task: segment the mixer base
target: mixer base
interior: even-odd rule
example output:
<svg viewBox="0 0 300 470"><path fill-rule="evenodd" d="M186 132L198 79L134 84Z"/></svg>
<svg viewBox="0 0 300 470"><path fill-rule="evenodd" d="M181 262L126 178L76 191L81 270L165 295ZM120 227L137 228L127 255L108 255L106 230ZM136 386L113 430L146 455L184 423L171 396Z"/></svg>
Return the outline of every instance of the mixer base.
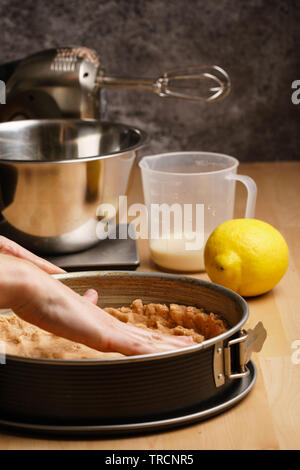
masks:
<svg viewBox="0 0 300 470"><path fill-rule="evenodd" d="M116 238L103 240L93 247L80 252L56 256L46 257L46 259L59 267L68 271L97 270L114 270L118 269L127 270L135 270L139 265L139 257L136 240L130 238L126 239L120 239Z"/></svg>
<svg viewBox="0 0 300 470"><path fill-rule="evenodd" d="M36 253L59 267L68 271L105 270L114 270L118 269L127 270L136 270L139 265L139 257L136 240L129 237L126 239L107 239L101 241L96 245L83 251L53 256L44 255L36 252ZM15 241L14 235L7 225L4 221L0 221L0 234ZM120 228L117 226L117 235Z"/></svg>

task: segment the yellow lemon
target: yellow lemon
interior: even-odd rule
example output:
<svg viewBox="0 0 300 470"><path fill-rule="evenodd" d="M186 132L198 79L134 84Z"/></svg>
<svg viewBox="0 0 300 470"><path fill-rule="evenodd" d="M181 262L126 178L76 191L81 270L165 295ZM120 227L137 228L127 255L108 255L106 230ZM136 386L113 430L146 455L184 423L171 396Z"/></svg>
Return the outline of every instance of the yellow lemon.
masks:
<svg viewBox="0 0 300 470"><path fill-rule="evenodd" d="M287 270L289 259L289 252L287 244L280 232L268 223L255 219L233 219L223 223L214 230L207 241L204 252L205 268L210 279L214 282L229 288L243 296L255 296L268 292L279 282Z"/></svg>

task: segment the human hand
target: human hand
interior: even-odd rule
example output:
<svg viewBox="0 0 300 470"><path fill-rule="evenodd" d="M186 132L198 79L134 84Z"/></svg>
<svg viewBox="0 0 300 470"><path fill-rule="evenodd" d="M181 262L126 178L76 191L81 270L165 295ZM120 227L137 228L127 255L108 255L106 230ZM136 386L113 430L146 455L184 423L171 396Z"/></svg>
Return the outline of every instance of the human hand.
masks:
<svg viewBox="0 0 300 470"><path fill-rule="evenodd" d="M88 290L83 297L56 279L39 270L34 266L26 266L31 269L27 276L30 280L27 289L27 295L20 298L13 307L14 312L26 321L54 334L88 346L94 349L106 352L119 352L126 355L146 354L186 347L194 344L192 338L167 335L137 327L120 321L96 305L97 293L93 290Z"/></svg>
<svg viewBox="0 0 300 470"><path fill-rule="evenodd" d="M29 262L37 266L44 271L50 274L61 274L67 272L57 266L38 256L9 239L5 237L0 235L0 254L4 254L12 256ZM98 295L96 291L90 288L86 293L83 294L85 297L95 304L97 304L98 299Z"/></svg>
<svg viewBox="0 0 300 470"><path fill-rule="evenodd" d="M44 271L50 274L54 274L65 273L65 271L44 259L36 255L24 248L19 245L13 241L5 237L0 235L0 253L16 257L27 261L32 263L37 266Z"/></svg>
<svg viewBox="0 0 300 470"><path fill-rule="evenodd" d="M176 337L146 330L121 322L97 306L98 295L96 291L91 289L81 296L47 273L57 270L55 266L25 250L13 242L4 240L0 236L0 251L13 254L0 254L0 308L12 308L16 314L26 321L54 334L86 345L97 350L109 352L118 352L128 355L152 353L186 347L195 344L190 337Z"/></svg>

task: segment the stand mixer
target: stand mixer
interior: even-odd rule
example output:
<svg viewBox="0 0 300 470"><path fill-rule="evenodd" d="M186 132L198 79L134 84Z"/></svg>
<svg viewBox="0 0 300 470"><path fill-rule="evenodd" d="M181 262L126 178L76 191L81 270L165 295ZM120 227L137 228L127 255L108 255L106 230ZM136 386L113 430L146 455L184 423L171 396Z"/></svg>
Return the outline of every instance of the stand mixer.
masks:
<svg viewBox="0 0 300 470"><path fill-rule="evenodd" d="M166 72L156 79L116 77L106 75L100 58L93 50L85 47L73 47L69 46L45 50L34 54L22 60L0 66L0 79L6 83L6 106L0 106L0 121L4 122L12 120L54 118L105 119L105 89L114 88L148 90L162 97L173 97L193 101L213 102L225 97L230 92L230 79L226 72L218 66L204 66L179 68Z"/></svg>
<svg viewBox="0 0 300 470"><path fill-rule="evenodd" d="M165 73L156 79L119 77L106 75L100 57L92 50L85 47L60 47L39 52L21 60L0 66L0 79L6 83L6 104L0 106L0 186L1 232L34 252L52 255L63 255L90 249L100 242L95 230L101 217L96 214L99 204L112 203L118 212L118 196L126 193L130 173L138 150L145 142L145 133L125 125L105 122L106 114L106 102L105 91L109 88L148 90L159 96L202 102L214 102L226 96L230 90L230 80L226 72L217 66L188 67L175 69Z"/></svg>

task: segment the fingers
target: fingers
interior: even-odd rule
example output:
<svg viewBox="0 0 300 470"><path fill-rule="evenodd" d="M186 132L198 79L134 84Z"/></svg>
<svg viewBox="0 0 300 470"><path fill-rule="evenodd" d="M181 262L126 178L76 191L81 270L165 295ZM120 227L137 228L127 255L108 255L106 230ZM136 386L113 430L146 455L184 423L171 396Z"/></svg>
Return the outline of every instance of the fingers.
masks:
<svg viewBox="0 0 300 470"><path fill-rule="evenodd" d="M191 337L185 336L177 336L157 333L153 332L148 339L149 343L153 348L157 352L168 351L177 349L181 349L196 344Z"/></svg>
<svg viewBox="0 0 300 470"><path fill-rule="evenodd" d="M196 344L191 337L185 336L178 336L163 334L158 331L153 331L120 322L119 328L112 330L113 335L110 335L109 341L106 345L106 351L118 351L128 356L132 355L149 354L185 348Z"/></svg>
<svg viewBox="0 0 300 470"><path fill-rule="evenodd" d="M34 264L44 271L50 274L58 274L65 273L65 271L51 263L40 257L32 253L11 240L3 236L0 236L0 253L6 254L20 258L30 262Z"/></svg>
<svg viewBox="0 0 300 470"><path fill-rule="evenodd" d="M83 295L84 299L85 298L94 304L97 305L98 299L98 294L96 290L92 289L88 289Z"/></svg>
<svg viewBox="0 0 300 470"><path fill-rule="evenodd" d="M170 334L166 334L162 333L158 330L154 330L146 329L129 324L126 326L131 330L132 334L141 339L150 341L154 343L159 343L163 342L166 345L181 347L184 347L181 345L191 345L195 343L192 337L190 336L179 335L177 336Z"/></svg>

